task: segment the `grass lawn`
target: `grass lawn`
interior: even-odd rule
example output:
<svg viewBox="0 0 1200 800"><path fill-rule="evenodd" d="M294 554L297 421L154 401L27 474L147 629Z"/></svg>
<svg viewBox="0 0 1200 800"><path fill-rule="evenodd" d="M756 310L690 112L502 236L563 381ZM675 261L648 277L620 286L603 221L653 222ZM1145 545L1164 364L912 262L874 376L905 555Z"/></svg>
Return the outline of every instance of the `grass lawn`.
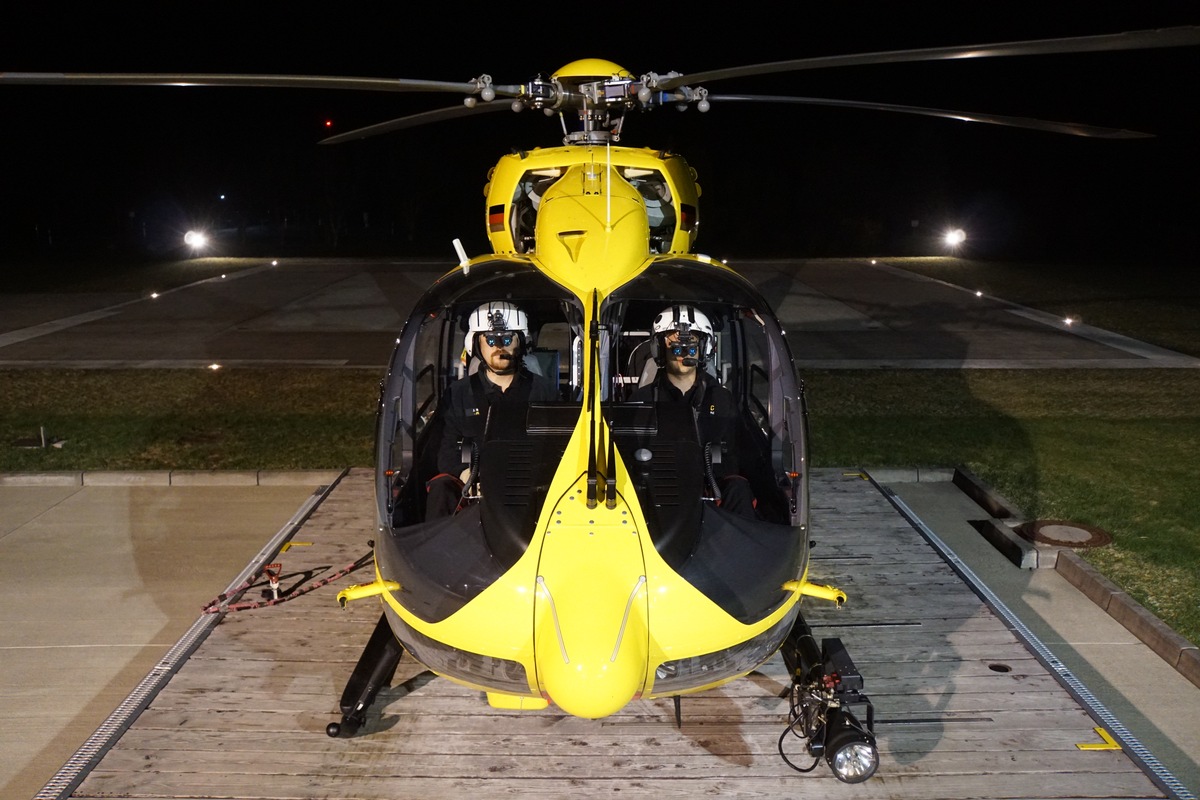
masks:
<svg viewBox="0 0 1200 800"><path fill-rule="evenodd" d="M374 412L381 373L377 370L226 369L216 372L185 370L0 370L0 442L34 438L43 427L47 436L65 441L61 448L31 449L7 447L0 451L0 471L149 469L289 469L370 466L373 462Z"/></svg>
<svg viewBox="0 0 1200 800"><path fill-rule="evenodd" d="M1200 370L1131 369L1127 370L880 370L816 371L805 374L810 409L813 463L819 467L966 466L1034 517L1064 519L1100 527L1114 535L1112 546L1083 552L1087 559L1189 640L1200 642L1200 496L1193 486L1200 462ZM375 370L227 370L209 373L162 370L2 370L0 378L0 471L131 469L283 469L367 466L372 462L375 400L380 374ZM1153 268L1122 270L981 263L952 259L891 260L892 264L1056 314L1072 315L1094 325L1200 357L1200 294L1195 276L1183 284ZM43 426L49 436L67 440L62 448L24 449L6 444L35 437ZM196 278L195 263L187 269L159 267L163 286ZM213 271L241 265L210 264Z"/></svg>

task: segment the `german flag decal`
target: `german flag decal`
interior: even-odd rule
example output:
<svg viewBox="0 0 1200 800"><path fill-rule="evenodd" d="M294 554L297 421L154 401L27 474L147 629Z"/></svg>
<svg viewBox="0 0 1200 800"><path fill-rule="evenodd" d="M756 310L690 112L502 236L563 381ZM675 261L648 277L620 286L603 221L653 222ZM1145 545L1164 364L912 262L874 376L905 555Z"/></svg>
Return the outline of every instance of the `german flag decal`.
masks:
<svg viewBox="0 0 1200 800"><path fill-rule="evenodd" d="M488 224L490 232L500 232L504 230L504 205L495 205L488 208Z"/></svg>

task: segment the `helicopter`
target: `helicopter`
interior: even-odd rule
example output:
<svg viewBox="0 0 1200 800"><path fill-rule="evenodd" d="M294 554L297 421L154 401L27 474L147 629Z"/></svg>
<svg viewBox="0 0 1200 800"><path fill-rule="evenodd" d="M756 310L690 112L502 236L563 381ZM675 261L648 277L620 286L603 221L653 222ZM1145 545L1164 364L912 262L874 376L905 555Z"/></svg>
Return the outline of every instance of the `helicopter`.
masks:
<svg viewBox="0 0 1200 800"><path fill-rule="evenodd" d="M869 780L879 766L872 705L860 673L840 638L816 639L801 610L804 598L844 603L844 591L809 580L808 422L804 390L784 329L756 287L726 264L698 252L700 177L681 155L666 150L620 145L626 121L636 113L681 106L705 113L718 103L804 104L912 114L1095 138L1138 138L1149 134L1075 123L826 98L712 93L701 84L819 68L1188 46L1200 43L1200 28L1186 27L1108 35L799 59L697 73L636 73L600 58L581 59L520 84L499 84L486 74L465 82L305 76L0 73L1 83L292 87L459 94L461 103L328 137L323 144L339 144L419 126L503 112L533 112L559 120L563 143L504 154L487 175L483 220L492 252L471 258L457 243L459 262L422 294L398 337L380 390L376 426L374 580L339 592L339 603L375 599L383 612L340 698L341 719L326 727L328 736L354 736L405 653L438 675L483 692L493 707L534 711L552 707L591 720L615 714L637 699L671 698L680 720L681 698L743 677L780 652L791 676L789 721L780 740L799 735L814 767L823 759L840 782ZM489 334L516 340L523 369L550 389L540 400L484 405L481 433L448 445L460 455L462 486L454 514L432 517L427 492L450 434L446 410L452 386L479 374L481 341ZM668 309L685 309L706 324L674 327L695 368L731 392L737 423L728 439L706 439L697 420L704 409L643 399L672 357L659 322ZM754 498L752 514L726 509L716 466L734 461ZM507 312L480 329L471 318L495 303Z"/></svg>

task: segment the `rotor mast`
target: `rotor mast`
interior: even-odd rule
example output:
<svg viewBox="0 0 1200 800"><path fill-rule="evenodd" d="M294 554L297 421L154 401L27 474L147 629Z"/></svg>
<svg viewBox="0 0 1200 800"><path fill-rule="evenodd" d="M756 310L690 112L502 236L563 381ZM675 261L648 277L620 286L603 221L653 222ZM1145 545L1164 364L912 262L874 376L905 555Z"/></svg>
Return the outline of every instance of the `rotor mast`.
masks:
<svg viewBox="0 0 1200 800"><path fill-rule="evenodd" d="M564 124L564 145L619 143L626 112L630 110L644 111L666 104L679 104L682 108L694 102L700 111L708 111L707 92L702 88L680 87L671 91L655 91L652 87L662 79L679 77L679 72L660 77L653 73L637 78L621 66L603 59L582 59L568 64L549 77L539 76L518 87L511 105L512 110L539 109L548 116L559 115ZM490 77L484 74L470 82L476 89L463 102L469 108L475 108L478 98L487 101L495 97ZM568 126L567 116L574 111L575 126Z"/></svg>

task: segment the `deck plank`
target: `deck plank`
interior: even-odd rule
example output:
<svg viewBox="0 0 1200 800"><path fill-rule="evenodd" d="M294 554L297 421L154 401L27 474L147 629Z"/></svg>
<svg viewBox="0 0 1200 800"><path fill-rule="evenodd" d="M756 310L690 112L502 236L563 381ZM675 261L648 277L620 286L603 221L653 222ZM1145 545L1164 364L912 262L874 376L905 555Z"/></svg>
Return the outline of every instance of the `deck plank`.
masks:
<svg viewBox="0 0 1200 800"><path fill-rule="evenodd" d="M862 798L1164 797L1137 765L1120 751L1080 751L1075 744L1098 741L1092 718L868 481L836 469L815 475L812 487L814 554L809 579L842 587L851 598L843 608L806 600L805 612L817 636L841 636L859 667L876 710L881 766L872 780L854 787L838 783L824 766L800 775L781 760L776 745L786 725L788 675L778 655L744 679L682 701L682 726L676 727L671 700L638 700L605 720L579 720L552 708L537 712L503 711L487 706L482 694L434 676L407 658L374 705L362 735L348 740L325 737L324 726L337 719L340 691L379 615L371 600L340 609L333 598L339 588L372 579L369 567L283 603L228 614L71 796L78 798L321 798L561 797L608 794L661 798L708 796ZM354 469L320 505L293 538L298 544L279 556L286 587L318 584L363 555L372 536L372 473ZM800 739L784 743L795 764L808 766Z"/></svg>

